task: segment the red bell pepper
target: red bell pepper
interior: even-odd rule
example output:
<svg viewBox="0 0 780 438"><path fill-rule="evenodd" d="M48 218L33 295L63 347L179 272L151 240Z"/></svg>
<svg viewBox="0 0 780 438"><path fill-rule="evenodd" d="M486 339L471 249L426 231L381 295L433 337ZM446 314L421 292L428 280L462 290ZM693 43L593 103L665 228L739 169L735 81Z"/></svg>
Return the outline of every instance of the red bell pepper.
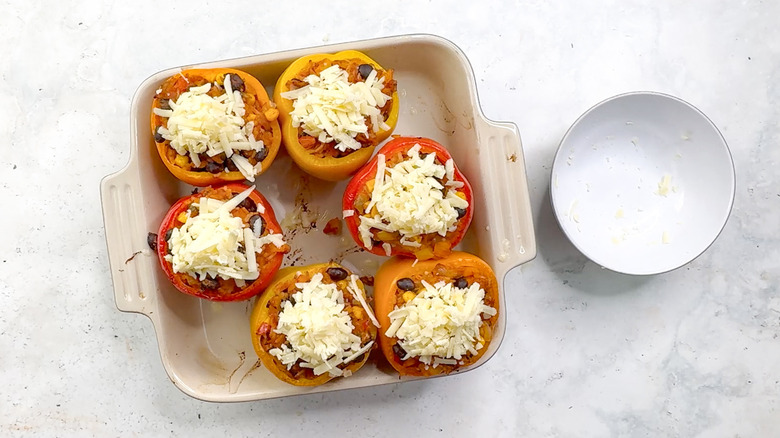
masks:
<svg viewBox="0 0 780 438"><path fill-rule="evenodd" d="M406 240L414 240L419 246L401 244L402 234L397 231L385 231L374 228L370 228L372 244L368 247L361 237L359 229L361 221L360 216L368 214L365 210L371 200L372 193L378 166L378 157L383 154L387 169L409 158L407 152L416 145L420 145L420 156L432 153L436 155L435 163L443 165L453 158L443 146L431 139L416 137L397 137L384 145L366 166L362 168L350 181L346 187L342 202L346 225L352 236L359 246L372 253L379 255L387 255L396 256L415 257L420 260L446 257L463 238L473 217L474 201L471 186L454 163L454 180L463 184L459 187L446 186L447 178L442 179L443 191L455 190L457 196L467 201L468 207L459 213L455 229L443 236L436 232L423 234L416 236L406 236ZM375 208L372 208L371 216L376 215Z"/></svg>
<svg viewBox="0 0 780 438"><path fill-rule="evenodd" d="M229 183L220 186L208 187L198 192L180 199L169 209L160 226L156 242L156 248L162 269L175 288L186 294L215 301L236 301L248 299L264 290L281 266L284 255L290 248L286 244L278 248L273 244L266 244L261 252L257 252L256 259L259 274L257 280L245 280L245 285L239 286L234 279L216 278L207 277L203 282L195 276L185 272L174 272L172 263L166 260L169 250L170 234L174 228L179 228L183 225L191 205L203 197L227 201L250 187L240 183ZM283 233L271 206L263 195L254 189L247 199L231 211L232 216L240 217L245 227L249 227L252 221L263 220L261 236ZM251 219L257 214L261 219Z"/></svg>

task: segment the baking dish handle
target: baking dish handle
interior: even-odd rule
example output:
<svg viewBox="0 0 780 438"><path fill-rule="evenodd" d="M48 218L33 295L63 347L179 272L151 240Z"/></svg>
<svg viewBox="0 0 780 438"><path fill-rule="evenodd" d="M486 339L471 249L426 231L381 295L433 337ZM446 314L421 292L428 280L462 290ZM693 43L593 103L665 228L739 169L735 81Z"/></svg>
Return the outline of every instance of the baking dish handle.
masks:
<svg viewBox="0 0 780 438"><path fill-rule="evenodd" d="M532 213L521 140L517 125L509 122L495 122L483 118L477 125L480 145L488 151L480 154L481 174L492 176L484 179L482 188L487 209L486 214L477 228L481 242L490 242L490 248L481 248L498 274L502 275L511 269L535 258L537 251L534 234Z"/></svg>
<svg viewBox="0 0 780 438"><path fill-rule="evenodd" d="M155 304L154 282L156 255L149 247L145 240L147 234L144 219L144 212L139 208L136 200L140 195L137 191L139 177L137 167L131 164L118 172L107 176L101 182L101 195L104 224L111 273L114 289L116 305L120 311L143 313L149 315Z"/></svg>

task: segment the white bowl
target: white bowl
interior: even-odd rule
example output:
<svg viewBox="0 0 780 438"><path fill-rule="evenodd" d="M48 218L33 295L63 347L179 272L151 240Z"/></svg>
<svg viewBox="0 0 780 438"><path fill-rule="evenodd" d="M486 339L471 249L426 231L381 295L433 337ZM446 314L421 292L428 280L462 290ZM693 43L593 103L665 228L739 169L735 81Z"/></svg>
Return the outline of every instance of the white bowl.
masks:
<svg viewBox="0 0 780 438"><path fill-rule="evenodd" d="M655 92L635 92L612 97L591 108L576 121L563 138L554 160L551 177L551 199L554 212L565 234L580 251L595 263L614 271L628 274L647 275L670 271L692 261L711 245L724 227L731 210L735 193L735 175L732 158L725 140L716 127L700 110L677 98Z"/></svg>

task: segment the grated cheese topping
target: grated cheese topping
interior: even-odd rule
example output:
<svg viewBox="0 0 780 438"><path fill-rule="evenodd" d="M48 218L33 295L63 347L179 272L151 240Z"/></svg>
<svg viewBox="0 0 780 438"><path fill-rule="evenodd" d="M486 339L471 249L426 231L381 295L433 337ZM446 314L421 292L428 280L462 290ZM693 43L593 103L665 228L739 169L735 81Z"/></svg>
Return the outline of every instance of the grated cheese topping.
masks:
<svg viewBox="0 0 780 438"><path fill-rule="evenodd" d="M419 156L420 146L416 145L407 152L407 159L391 167L386 166L384 154L377 154L377 171L370 200L359 220L358 230L363 243L369 250L373 246L371 229L390 232L397 232L401 235L400 244L409 247L420 247L420 243L410 239L424 234L437 233L442 236L456 229L458 217L457 208L468 209L468 202L456 194L456 189L463 186L462 182L454 179L454 165L451 158L443 165L435 163L436 155L432 153L424 157ZM444 185L439 181L445 176L448 180ZM375 206L376 214L370 214ZM445 187L450 188L444 196Z"/></svg>
<svg viewBox="0 0 780 438"><path fill-rule="evenodd" d="M479 329L483 322L481 315L495 316L497 310L484 304L485 291L476 281L467 288L463 289L456 288L452 283L438 282L434 286L422 280L424 288L411 300L389 313L390 325L386 332L386 336L397 338L399 345L408 353L402 360L414 357L426 365L453 364L453 360L459 360L466 354L476 354L483 346L484 339L480 336Z"/></svg>
<svg viewBox="0 0 780 438"><path fill-rule="evenodd" d="M191 210L186 211L186 220L181 227L173 229L168 243L171 254L165 255L165 260L171 263L174 273L185 273L197 278L201 281L208 277L236 280L237 284L244 280L256 280L259 275L255 253L262 253L265 245L272 244L279 248L285 245L282 234L269 234L261 237L256 235L247 227L245 228L241 218L232 215L231 211L254 190L254 185L226 202L202 196L192 206L198 210L197 216L191 216ZM243 246L244 252L238 249Z"/></svg>
<svg viewBox="0 0 780 438"><path fill-rule="evenodd" d="M351 319L345 308L343 293L335 283L322 283L323 273L317 273L307 282L300 282L295 284L297 291L293 294L294 304L289 301L284 301L275 332L285 336L287 342L280 347L269 350L269 353L281 361L289 369L300 360L300 367L313 369L315 376L327 372L335 377L341 375L343 371L337 367L350 362L370 349L374 341L361 345L361 339L353 333L354 327Z"/></svg>
<svg viewBox="0 0 780 438"><path fill-rule="evenodd" d="M169 102L171 109L167 110L158 108L152 109L157 116L168 118L167 127L160 127L158 131L164 139L169 140L171 146L179 155L188 156L196 167L201 164L199 154L206 153L210 158L222 153L230 158L245 178L251 181L262 171L261 162L254 166L243 156L233 151L252 150L261 152L265 147L262 141L254 138L254 122L244 123L245 107L240 91L231 89L230 74L226 74L223 83L225 93L215 98L207 94L211 88L211 83L189 88L174 101Z"/></svg>
<svg viewBox="0 0 780 438"><path fill-rule="evenodd" d="M325 69L318 75L310 75L303 79L309 85L280 94L283 98L293 100L292 127L302 128L305 133L316 138L322 143L335 142L334 148L342 152L361 149L362 145L354 138L359 134L368 134L366 119L371 121L373 132L390 129L383 118L380 110L392 97L382 92L384 85L384 78L377 78L377 71L373 69L364 82L349 83L348 73L336 64Z"/></svg>
<svg viewBox="0 0 780 438"><path fill-rule="evenodd" d="M348 285L348 288L351 294L358 299L359 302L367 314L372 323L378 328L380 327L380 324L376 318L374 313L364 297L360 288L357 284L357 280L360 278L356 275L352 274L350 277L350 281Z"/></svg>

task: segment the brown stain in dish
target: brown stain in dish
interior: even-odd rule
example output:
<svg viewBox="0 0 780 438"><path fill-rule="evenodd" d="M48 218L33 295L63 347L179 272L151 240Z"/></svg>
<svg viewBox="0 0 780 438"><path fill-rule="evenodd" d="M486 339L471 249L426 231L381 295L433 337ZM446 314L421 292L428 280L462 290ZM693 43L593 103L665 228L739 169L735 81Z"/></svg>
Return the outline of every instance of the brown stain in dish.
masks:
<svg viewBox="0 0 780 438"><path fill-rule="evenodd" d="M126 258L125 264L127 264L134 259L137 255L142 253L142 251L135 251L127 260Z"/></svg>
<svg viewBox="0 0 780 438"><path fill-rule="evenodd" d="M363 249L355 245L340 251L333 257L328 261L341 264L346 257L351 254L359 253L364 251Z"/></svg>
<svg viewBox="0 0 780 438"><path fill-rule="evenodd" d="M227 378L227 383L230 384L233 380L233 378L240 368L244 365L246 358L246 351L242 351L238 353L239 363L233 371L229 375ZM236 386L235 389L228 388L229 392L236 393L240 384L243 379L243 377Z"/></svg>
<svg viewBox="0 0 780 438"><path fill-rule="evenodd" d="M453 135L456 131L455 127L456 117L443 100L439 100L439 106L442 111L442 114L431 113L431 118L434 122L437 128L443 133L449 136Z"/></svg>
<svg viewBox="0 0 780 438"><path fill-rule="evenodd" d="M298 264L304 264L305 258L302 248L304 245L295 242L299 238L303 238L314 231L318 228L317 220L321 216L317 208L312 205L312 201L313 197L311 181L312 177L307 174L300 174L292 185L296 195L293 202L293 207L289 213L284 217L280 223L284 231L284 239L293 249L287 253L283 263L287 266L294 266Z"/></svg>
<svg viewBox="0 0 780 438"><path fill-rule="evenodd" d="M252 366L241 378L236 386L236 392L240 387L248 376L258 369L262 368L262 362L259 358Z"/></svg>
<svg viewBox="0 0 780 438"><path fill-rule="evenodd" d="M207 370L214 380L210 383L217 385L229 385L230 377L229 370L225 368L224 364L206 347L201 347L198 351L198 356L200 365Z"/></svg>

